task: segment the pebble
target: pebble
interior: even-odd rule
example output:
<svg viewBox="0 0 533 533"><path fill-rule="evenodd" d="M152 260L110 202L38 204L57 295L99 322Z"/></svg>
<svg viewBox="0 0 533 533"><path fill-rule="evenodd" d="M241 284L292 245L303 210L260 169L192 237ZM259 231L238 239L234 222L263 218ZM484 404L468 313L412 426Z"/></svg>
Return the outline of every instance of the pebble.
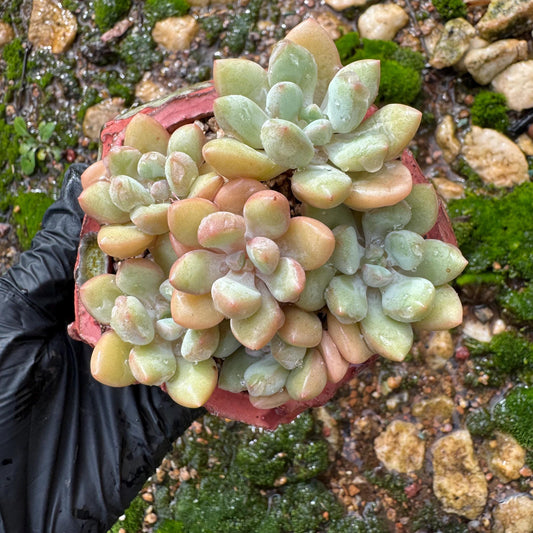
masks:
<svg viewBox="0 0 533 533"><path fill-rule="evenodd" d="M60 54L66 51L73 42L77 32L77 21L75 16L68 10L63 8L59 2L52 0L34 0L33 2L28 31L28 39L33 45L39 48L49 48L55 54Z"/></svg>
<svg viewBox="0 0 533 533"><path fill-rule="evenodd" d="M492 40L499 38L515 35L533 28L533 0L491 0L485 13L476 25L476 29L483 38Z"/></svg>
<svg viewBox="0 0 533 533"><path fill-rule="evenodd" d="M497 505L493 511L494 525L492 529L493 533L531 533L533 530L533 499L529 496L525 494L518 494L510 497Z"/></svg>
<svg viewBox="0 0 533 533"><path fill-rule="evenodd" d="M325 0L325 4L330 6L332 8L337 11L341 11L350 7L358 7L363 6L370 0Z"/></svg>
<svg viewBox="0 0 533 533"><path fill-rule="evenodd" d="M374 441L374 449L377 457L389 471L396 471L402 473L411 472L422 469L425 451L425 442L419 437L419 432L415 424L399 420L394 420L387 427Z"/></svg>
<svg viewBox="0 0 533 533"><path fill-rule="evenodd" d="M525 132L516 139L516 143L518 146L526 156L533 156L533 139Z"/></svg>
<svg viewBox="0 0 533 533"><path fill-rule="evenodd" d="M533 60L527 60L518 62L511 65L496 76L492 81L492 85L495 91L502 93L506 98L508 107L513 110L519 111L533 107Z"/></svg>
<svg viewBox="0 0 533 533"><path fill-rule="evenodd" d="M447 329L442 331L424 332L421 336L421 352L428 367L435 371L443 368L448 360L454 355L454 344L450 333Z"/></svg>
<svg viewBox="0 0 533 533"><path fill-rule="evenodd" d="M515 62L527 59L528 49L527 41L515 39L505 39L494 42L485 47L481 48L470 49L466 54L464 60L464 65L467 71L471 74L475 81L481 85L487 85L493 80L495 76L501 72L507 67Z"/></svg>
<svg viewBox="0 0 533 533"><path fill-rule="evenodd" d="M436 419L443 421L450 419L454 410L454 403L452 399L444 395L438 395L433 397L417 401L413 404L412 411L413 416L426 420Z"/></svg>
<svg viewBox="0 0 533 533"><path fill-rule="evenodd" d="M342 35L347 33L351 30L349 26L345 24L342 20L333 13L328 11L329 12L322 12L316 15L316 19L319 24L324 28L330 37L334 40L338 39Z"/></svg>
<svg viewBox="0 0 533 533"><path fill-rule="evenodd" d="M518 146L507 137L495 130L488 128L481 128L474 125L471 130L465 137L462 152L466 160L473 170L478 173L484 182L499 187L508 187L525 182L529 179L528 170L528 164L525 156ZM533 87L531 91L533 99Z"/></svg>
<svg viewBox="0 0 533 533"><path fill-rule="evenodd" d="M464 197L464 185L461 183L452 181L446 178L440 177L436 177L431 180L436 189L437 193L446 201L453 199L458 199Z"/></svg>
<svg viewBox="0 0 533 533"><path fill-rule="evenodd" d="M442 156L447 163L452 163L459 154L461 150L461 144L455 134L456 130L456 126L453 117L449 114L444 116L437 126L435 132L435 138L438 145L442 152Z"/></svg>
<svg viewBox="0 0 533 533"><path fill-rule="evenodd" d="M190 15L186 15L181 17L171 17L161 20L156 23L152 32L152 36L155 42L170 51L180 51L187 50L190 46L192 41L199 30L199 25L194 17Z"/></svg>
<svg viewBox="0 0 533 533"><path fill-rule="evenodd" d="M470 41L475 35L475 28L464 19L460 18L456 18L447 22L439 39L434 48L430 63L434 68L440 69L452 66L459 62L468 49Z"/></svg>
<svg viewBox="0 0 533 533"><path fill-rule="evenodd" d="M0 22L0 47L8 43L14 39L14 33L12 27L8 23L1 21Z"/></svg>
<svg viewBox="0 0 533 533"><path fill-rule="evenodd" d="M135 87L135 97L142 103L146 103L160 98L164 96L170 92L165 88L150 79L142 79Z"/></svg>
<svg viewBox="0 0 533 533"><path fill-rule="evenodd" d="M484 447L487 458L487 463L490 470L495 475L504 483L517 479L521 477L521 470L525 465L526 451L512 436L499 432L495 432L495 438L485 443Z"/></svg>
<svg viewBox="0 0 533 533"><path fill-rule="evenodd" d="M484 509L488 494L487 483L474 452L472 440L468 430L457 430L437 440L434 444L432 450L433 472L434 470L433 485L434 493L446 512L457 514L472 520L478 517Z"/></svg>
<svg viewBox="0 0 533 533"><path fill-rule="evenodd" d="M409 20L407 13L397 4L389 3L387 4L375 4L366 9L359 18L358 23L358 29L361 37L370 39L393 40L398 31L406 25Z"/></svg>
<svg viewBox="0 0 533 533"><path fill-rule="evenodd" d="M84 135L94 141L99 141L100 132L105 123L111 120L125 108L123 98L111 98L113 99L108 99L88 108L83 121L82 128Z"/></svg>

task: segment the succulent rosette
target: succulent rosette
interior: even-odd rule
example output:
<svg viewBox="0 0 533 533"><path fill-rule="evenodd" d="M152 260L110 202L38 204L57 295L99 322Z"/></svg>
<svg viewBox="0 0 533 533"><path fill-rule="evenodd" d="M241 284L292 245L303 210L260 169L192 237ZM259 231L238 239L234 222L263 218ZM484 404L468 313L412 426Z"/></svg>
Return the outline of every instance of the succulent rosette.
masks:
<svg viewBox="0 0 533 533"><path fill-rule="evenodd" d="M293 401L308 401L320 395L328 383L341 383L350 365L362 363L375 353L399 362L413 346L414 329L450 329L462 321L462 305L450 283L467 264L455 245L423 237L437 221L438 199L430 183L413 185L411 174L399 158L419 126L420 111L395 103L376 110L372 105L379 88L379 61L364 60L342 67L334 43L314 19L307 19L275 46L267 70L246 59L217 60L214 67L214 85L218 95L212 108L218 129L206 136L200 124L185 124L171 134L147 113L137 113L125 130L123 146L116 147L84 173L80 203L87 214L102 224L97 236L100 249L115 260L115 270L92 277L79 289L83 305L105 330L93 351L92 374L107 385L122 386L137 382L164 387L176 402L190 407L206 404L216 387L234 393L246 392L253 406L268 409Z"/></svg>

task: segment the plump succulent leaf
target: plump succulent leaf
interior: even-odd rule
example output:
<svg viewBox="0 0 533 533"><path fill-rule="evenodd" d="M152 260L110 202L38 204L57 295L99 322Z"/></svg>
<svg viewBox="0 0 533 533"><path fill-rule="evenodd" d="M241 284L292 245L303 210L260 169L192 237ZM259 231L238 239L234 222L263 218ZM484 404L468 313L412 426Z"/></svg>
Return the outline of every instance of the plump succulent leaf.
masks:
<svg viewBox="0 0 533 533"><path fill-rule="evenodd" d="M205 136L201 128L197 124L193 123L194 124L186 124L176 129L170 137L167 148L167 155L169 155L173 152L181 152L186 154L191 157L197 166L200 166L203 160L202 153L202 148L206 141Z"/></svg>
<svg viewBox="0 0 533 533"><path fill-rule="evenodd" d="M417 233L406 230L400 230L398 231L392 231L385 237L384 244L384 248L388 257L388 264L392 266L397 266L406 271L414 271L423 259L424 251L424 239Z"/></svg>
<svg viewBox="0 0 533 533"><path fill-rule="evenodd" d="M221 313L227 318L236 319L246 319L257 313L262 304L262 293L256 288L253 274L249 272L236 272L230 271L224 276L219 278L212 284L211 293L215 309Z"/></svg>
<svg viewBox="0 0 533 533"><path fill-rule="evenodd" d="M235 94L244 96L252 100L262 108L264 108L268 89L268 79L267 72L259 65L253 61L241 58L228 58L214 61L213 74L214 85L218 95L222 96Z"/></svg>
<svg viewBox="0 0 533 533"><path fill-rule="evenodd" d="M268 80L271 87L280 82L289 81L294 83L300 87L302 91L304 103L307 105L312 103L317 81L317 64L312 54L305 48L289 40L282 40L275 44L270 57L268 68Z"/></svg>
<svg viewBox="0 0 533 533"><path fill-rule="evenodd" d="M422 235L426 233L433 227L437 220L439 206L436 192L432 184L428 183L414 184L410 194L404 199L411 208L412 215L410 220L406 225L404 229L418 233Z"/></svg>
<svg viewBox="0 0 533 533"><path fill-rule="evenodd" d="M161 178L165 178L165 169L166 157L161 153L152 151L142 154L137 165L138 181L144 184L147 184Z"/></svg>
<svg viewBox="0 0 533 533"><path fill-rule="evenodd" d="M90 315L98 321L103 324L109 325L111 318L111 314L114 304L116 298L123 294L121 290L116 283L116 277L114 274L104 273L89 279L80 288L80 298L83 305Z"/></svg>
<svg viewBox="0 0 533 533"><path fill-rule="evenodd" d="M142 205L150 205L154 200L148 190L138 181L128 176L122 175L112 177L109 188L109 195L113 203L121 210L126 212L130 212L136 207Z"/></svg>
<svg viewBox="0 0 533 533"><path fill-rule="evenodd" d="M287 343L294 346L309 347L316 347L320 342L322 334L322 325L320 319L315 313L311 313L295 306L287 306L283 309L285 316L285 321L278 331L278 336Z"/></svg>
<svg viewBox="0 0 533 533"><path fill-rule="evenodd" d="M301 88L295 83L288 81L282 81L272 86L268 92L265 107L268 114L271 118L278 118L293 122L297 122L303 103L303 94Z"/></svg>
<svg viewBox="0 0 533 533"><path fill-rule="evenodd" d="M305 357L301 366L291 370L286 382L286 389L292 399L299 401L308 401L318 396L324 389L327 383L327 369L319 350L315 348L309 350Z"/></svg>
<svg viewBox="0 0 533 533"><path fill-rule="evenodd" d="M165 166L165 176L172 192L179 198L183 198L187 196L194 182L200 176L196 162L190 156L183 152L172 152L167 156Z"/></svg>
<svg viewBox="0 0 533 533"><path fill-rule="evenodd" d="M218 345L220 336L218 325L210 328L198 330L192 329L187 329L183 337L181 345L181 355L187 360L193 362L198 362L206 360L213 356Z"/></svg>
<svg viewBox="0 0 533 533"><path fill-rule="evenodd" d="M366 286L361 277L357 275L336 275L330 282L325 292L325 297L328 308L337 318L341 323L352 323L361 321L367 315L367 309Z"/></svg>
<svg viewBox="0 0 533 533"><path fill-rule="evenodd" d="M167 148L170 135L166 129L155 119L145 113L139 112L133 117L126 127L124 137L124 145L134 148L143 153L154 151L163 154L167 154Z"/></svg>
<svg viewBox="0 0 533 533"><path fill-rule="evenodd" d="M176 358L169 342L157 340L146 345L137 345L132 348L129 355L129 363L132 373L139 383L147 385L160 385L172 377L176 370Z"/></svg>
<svg viewBox="0 0 533 533"><path fill-rule="evenodd" d="M307 347L295 346L284 341L279 335L275 335L271 341L270 345L272 356L286 369L291 370L301 365L304 357L307 351Z"/></svg>
<svg viewBox="0 0 533 533"><path fill-rule="evenodd" d="M218 387L229 392L238 393L246 390L246 385L244 379L244 373L249 366L257 361L257 357L251 356L247 351L243 346L230 355L223 361L219 375L218 383Z"/></svg>
<svg viewBox="0 0 533 533"><path fill-rule="evenodd" d="M244 373L244 381L246 389L251 396L268 396L279 392L285 385L289 371L285 368L275 359L270 354L257 360L247 367Z"/></svg>
<svg viewBox="0 0 533 533"><path fill-rule="evenodd" d="M126 342L137 345L145 345L151 343L154 338L155 333L153 320L147 309L139 299L134 296L128 296L122 295L116 298L114 306L112 310L110 324L112 328L124 342Z"/></svg>
<svg viewBox="0 0 533 533"><path fill-rule="evenodd" d="M356 273L360 266L361 260L364 256L365 249L359 242L359 236L355 226L347 225L341 225L333 229L333 233L336 241L335 249L330 259L331 262L336 269L343 274L351 275Z"/></svg>
<svg viewBox="0 0 533 533"><path fill-rule="evenodd" d="M254 102L245 96L239 95L229 95L220 97L215 100L213 108L217 122L224 132L254 148L259 149L263 148L261 137L261 127L268 118L265 112Z"/></svg>
<svg viewBox="0 0 533 533"><path fill-rule="evenodd" d="M129 222L129 216L128 212L121 209L112 201L110 194L111 185L109 181L97 181L91 185L81 193L78 199L80 205L86 214L93 218L102 224L120 224Z"/></svg>

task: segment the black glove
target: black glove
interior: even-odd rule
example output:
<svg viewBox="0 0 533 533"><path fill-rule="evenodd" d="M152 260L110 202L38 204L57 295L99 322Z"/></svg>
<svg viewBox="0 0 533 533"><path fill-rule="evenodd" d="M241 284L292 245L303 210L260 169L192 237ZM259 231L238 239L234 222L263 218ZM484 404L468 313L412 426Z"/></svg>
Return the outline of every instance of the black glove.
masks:
<svg viewBox="0 0 533 533"><path fill-rule="evenodd" d="M41 230L33 240L31 250L23 253L18 264L12 267L0 281L0 531L7 533L47 533L106 532L135 496L172 446L173 442L204 409L188 410L176 404L157 387L136 386L113 388L102 385L91 378L89 366L91 347L70 338L66 333L67 324L73 320L73 272L83 215L77 200L81 188L80 175L85 167L73 164L66 175L60 198L45 214Z"/></svg>

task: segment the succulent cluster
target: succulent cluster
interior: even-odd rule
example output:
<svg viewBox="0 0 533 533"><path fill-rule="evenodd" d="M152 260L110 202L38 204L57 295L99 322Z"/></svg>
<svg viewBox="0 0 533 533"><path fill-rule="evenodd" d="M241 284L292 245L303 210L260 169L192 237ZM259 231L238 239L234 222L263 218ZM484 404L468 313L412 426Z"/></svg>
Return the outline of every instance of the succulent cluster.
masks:
<svg viewBox="0 0 533 533"><path fill-rule="evenodd" d="M93 350L92 374L107 385L122 386L137 382L163 386L177 403L188 406L204 405L216 387L232 392L246 391L253 406L270 409L291 400L304 401L318 396L329 382L340 383L351 364L362 363L374 353L401 361L412 347L413 328L446 329L461 323L463 307L449 283L463 270L466 262L457 248L442 241L422 238L437 220L438 202L431 184L413 185L410 172L398 158L418 128L420 112L400 104L371 109L379 84L379 61L361 60L342 68L333 42L312 18L291 31L274 49L267 70L243 58L216 61L213 80L219 96L213 105L218 137L207 140L199 124L186 124L170 135L155 119L139 112L126 127L124 146L116 147L84 173L80 203L87 214L102 224L97 240L102 251L116 259L116 273L103 273L86 281L79 291L85 308L106 330Z"/></svg>

